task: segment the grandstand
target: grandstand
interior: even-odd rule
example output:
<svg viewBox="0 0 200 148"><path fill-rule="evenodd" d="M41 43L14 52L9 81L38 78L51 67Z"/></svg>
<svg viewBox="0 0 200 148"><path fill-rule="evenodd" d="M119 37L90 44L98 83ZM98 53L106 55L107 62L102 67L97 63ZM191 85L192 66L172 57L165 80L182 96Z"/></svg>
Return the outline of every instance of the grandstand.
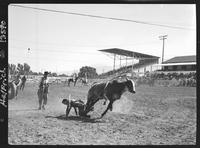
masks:
<svg viewBox="0 0 200 148"><path fill-rule="evenodd" d="M112 54L114 58L113 70L107 72L100 75L101 76L106 76L115 74L116 75L120 75L127 74L133 76L134 74L139 75L143 75L145 72L150 71L150 72L156 70L160 69L160 66L158 65L159 57L151 55L141 53L127 50L125 50L117 48L110 48L112 49L107 49L99 50L99 51L107 53ZM119 69L115 69L115 67L116 55L120 56L120 60L126 60L126 66L120 67ZM132 62L132 64L131 65L127 65L127 60L131 60ZM120 62L121 64L121 61Z"/></svg>

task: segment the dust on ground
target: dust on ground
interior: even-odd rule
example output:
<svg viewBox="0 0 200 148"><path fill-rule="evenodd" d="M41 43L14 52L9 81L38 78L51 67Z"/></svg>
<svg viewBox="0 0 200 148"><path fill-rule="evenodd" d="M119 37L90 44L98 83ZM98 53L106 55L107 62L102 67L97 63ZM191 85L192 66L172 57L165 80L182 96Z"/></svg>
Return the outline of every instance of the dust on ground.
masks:
<svg viewBox="0 0 200 148"><path fill-rule="evenodd" d="M77 117L73 109L71 111L68 118L65 118L65 112L66 106L61 103L63 98L67 98L70 93L72 98L86 100L87 92L90 86L80 86L82 85L68 87L61 84L55 84L50 86L50 91L46 110L38 110L38 99L36 93L38 88L37 84L27 84L24 92L19 92L18 99L9 100L8 115L8 142L12 145L94 145L196 145L196 88L184 87L151 87L143 85L136 88L136 94L125 93L120 100L116 101L113 105L113 111L108 111L106 115L101 119L97 119L106 108L107 104L103 106L103 101L100 101L95 104L95 108L93 112L91 112L91 119Z"/></svg>

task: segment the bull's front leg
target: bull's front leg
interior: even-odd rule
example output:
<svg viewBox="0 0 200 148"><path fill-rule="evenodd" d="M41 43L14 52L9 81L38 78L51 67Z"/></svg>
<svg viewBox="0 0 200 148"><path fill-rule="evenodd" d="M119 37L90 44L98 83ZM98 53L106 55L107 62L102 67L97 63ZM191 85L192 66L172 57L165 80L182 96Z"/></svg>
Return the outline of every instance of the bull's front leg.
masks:
<svg viewBox="0 0 200 148"><path fill-rule="evenodd" d="M109 109L112 110L112 106L113 102L111 100L108 105L106 110L102 113L101 118L106 114Z"/></svg>

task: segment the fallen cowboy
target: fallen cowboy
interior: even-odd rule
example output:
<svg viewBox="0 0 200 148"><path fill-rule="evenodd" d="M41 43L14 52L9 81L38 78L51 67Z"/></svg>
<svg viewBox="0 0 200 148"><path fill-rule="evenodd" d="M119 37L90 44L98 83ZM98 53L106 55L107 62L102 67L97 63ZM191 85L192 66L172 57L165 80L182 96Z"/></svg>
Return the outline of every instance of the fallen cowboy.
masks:
<svg viewBox="0 0 200 148"><path fill-rule="evenodd" d="M66 118L67 118L72 107L73 107L77 116L80 115L78 116L83 116L84 114L85 105L83 101L79 99L80 100L68 99L63 99L62 102L63 104L67 105L66 112Z"/></svg>

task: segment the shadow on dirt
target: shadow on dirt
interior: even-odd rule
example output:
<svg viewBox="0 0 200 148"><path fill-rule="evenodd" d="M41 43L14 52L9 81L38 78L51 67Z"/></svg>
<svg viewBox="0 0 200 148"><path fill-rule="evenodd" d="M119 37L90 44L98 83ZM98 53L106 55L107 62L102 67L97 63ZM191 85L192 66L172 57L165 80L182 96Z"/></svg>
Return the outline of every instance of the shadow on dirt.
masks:
<svg viewBox="0 0 200 148"><path fill-rule="evenodd" d="M57 117L51 116L47 116L44 118L56 118L60 120L71 120L85 122L95 123L99 123L106 122L98 118L89 118L77 116L70 116L66 118L66 116L65 115L61 115L59 116L55 116Z"/></svg>

